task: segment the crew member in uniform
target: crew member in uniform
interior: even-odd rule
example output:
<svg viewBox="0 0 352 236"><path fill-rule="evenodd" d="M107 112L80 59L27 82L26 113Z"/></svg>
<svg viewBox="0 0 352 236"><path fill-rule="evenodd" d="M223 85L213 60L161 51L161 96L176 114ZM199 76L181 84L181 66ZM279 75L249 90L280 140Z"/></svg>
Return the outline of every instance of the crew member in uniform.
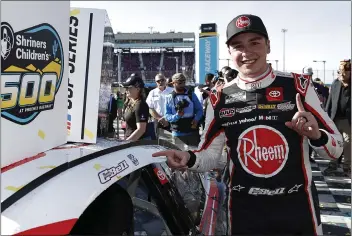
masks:
<svg viewBox="0 0 352 236"><path fill-rule="evenodd" d="M132 74L124 83L121 83L122 86L126 88L126 95L128 99L124 112L124 119L126 123L126 129L125 134L126 140L136 141L142 139L146 139L151 138L147 131L147 125L149 118L149 108L146 102L145 103L145 98L143 94L144 84L143 80L140 76L136 74Z"/></svg>

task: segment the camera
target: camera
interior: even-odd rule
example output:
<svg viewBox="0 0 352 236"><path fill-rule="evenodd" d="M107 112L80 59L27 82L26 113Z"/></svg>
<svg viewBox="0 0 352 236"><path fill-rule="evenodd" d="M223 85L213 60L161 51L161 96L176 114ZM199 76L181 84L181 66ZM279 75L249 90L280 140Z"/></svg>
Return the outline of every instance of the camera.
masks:
<svg viewBox="0 0 352 236"><path fill-rule="evenodd" d="M175 107L177 112L182 112L184 109L185 108L189 106L189 102L185 99L183 99L177 103Z"/></svg>

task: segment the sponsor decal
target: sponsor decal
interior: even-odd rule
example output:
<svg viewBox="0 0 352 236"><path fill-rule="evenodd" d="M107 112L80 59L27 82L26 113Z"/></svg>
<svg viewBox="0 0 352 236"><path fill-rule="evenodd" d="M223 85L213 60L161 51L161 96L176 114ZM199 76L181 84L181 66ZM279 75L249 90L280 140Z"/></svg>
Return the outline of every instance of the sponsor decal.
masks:
<svg viewBox="0 0 352 236"><path fill-rule="evenodd" d="M238 121L234 121L230 122L227 122L221 125L224 127L227 127L235 125L239 124L238 123Z"/></svg>
<svg viewBox="0 0 352 236"><path fill-rule="evenodd" d="M232 189L234 191L238 191L239 193L242 189L246 188L240 185L236 185L238 186L233 186Z"/></svg>
<svg viewBox="0 0 352 236"><path fill-rule="evenodd" d="M69 35L69 68L68 89L68 113L71 117L71 109L73 108L73 104L72 100L74 96L74 84L72 83L71 76L72 75L76 72L76 55L77 49L78 33L79 21L77 17L75 16L70 16Z"/></svg>
<svg viewBox="0 0 352 236"><path fill-rule="evenodd" d="M302 94L305 95L308 88L310 77L309 75L305 75L292 73L294 77L296 90Z"/></svg>
<svg viewBox="0 0 352 236"><path fill-rule="evenodd" d="M292 187L292 188L288 190L288 194L290 194L294 192L298 192L299 188L304 184L298 184L300 185L296 184L294 184L296 185Z"/></svg>
<svg viewBox="0 0 352 236"><path fill-rule="evenodd" d="M255 122L257 118L258 117L254 117L252 118L246 118L239 120L239 124L247 123L250 122Z"/></svg>
<svg viewBox="0 0 352 236"><path fill-rule="evenodd" d="M218 93L216 89L212 89L210 95L209 94L209 99L211 103L213 106L213 107L217 104L218 100Z"/></svg>
<svg viewBox="0 0 352 236"><path fill-rule="evenodd" d="M283 195L287 193L287 194L291 194L295 192L298 192L303 185L304 184L295 184L294 186L287 191L286 192L286 187L282 187L274 189L270 189L257 187L250 187L248 194L256 196L261 196L265 195L268 196ZM240 185L237 185L232 187L232 191L242 192L240 191L243 189L245 189L245 187Z"/></svg>
<svg viewBox="0 0 352 236"><path fill-rule="evenodd" d="M266 88L266 97L267 101L283 101L283 88L279 87L272 87L270 88Z"/></svg>
<svg viewBox="0 0 352 236"><path fill-rule="evenodd" d="M227 127L239 124L242 124L250 122L255 122L257 118L258 117L254 117L252 118L246 118L239 120L228 122L227 122L221 125L224 127Z"/></svg>
<svg viewBox="0 0 352 236"><path fill-rule="evenodd" d="M225 100L225 104L228 104L236 102L242 102L246 101L246 92L244 91L240 92L239 92L226 96Z"/></svg>
<svg viewBox="0 0 352 236"><path fill-rule="evenodd" d="M141 114L140 119L140 121L142 121L146 120L146 116L145 118L144 114Z"/></svg>
<svg viewBox="0 0 352 236"><path fill-rule="evenodd" d="M258 116L258 120L278 120L278 116L270 116L260 115L262 116Z"/></svg>
<svg viewBox="0 0 352 236"><path fill-rule="evenodd" d="M275 104L258 104L258 109L276 109L277 105Z"/></svg>
<svg viewBox="0 0 352 236"><path fill-rule="evenodd" d="M251 23L250 19L246 16L240 16L236 21L236 27L240 29L247 27L249 27Z"/></svg>
<svg viewBox="0 0 352 236"><path fill-rule="evenodd" d="M220 110L219 113L220 118L227 117L225 118L233 117L235 114L235 109L233 108L224 108Z"/></svg>
<svg viewBox="0 0 352 236"><path fill-rule="evenodd" d="M286 111L293 110L295 106L295 104L291 104L291 101L288 102L277 104L276 109L283 111Z"/></svg>
<svg viewBox="0 0 352 236"><path fill-rule="evenodd" d="M259 177L266 178L274 176L280 172L284 167L288 158L289 148L286 138L277 130L272 127L261 125L253 126L243 131L239 138L237 149L238 157L242 168L248 173L254 176Z"/></svg>
<svg viewBox="0 0 352 236"><path fill-rule="evenodd" d="M138 167L139 163L138 159L133 156L135 155L129 154L127 156L136 167L137 165Z"/></svg>
<svg viewBox="0 0 352 236"><path fill-rule="evenodd" d="M64 55L62 43L59 35L52 25L45 23L37 25L15 32L9 23L2 21L1 26L1 116L10 121L20 125L25 125L31 122L42 112L54 109L55 97L60 87L63 76Z"/></svg>
<svg viewBox="0 0 352 236"><path fill-rule="evenodd" d="M277 195L281 195L285 194L285 188L279 188L272 190L263 188L251 187L249 191L248 190L248 194L256 196L260 195L273 196Z"/></svg>
<svg viewBox="0 0 352 236"><path fill-rule="evenodd" d="M114 177L118 175L120 173L127 169L129 166L125 160L124 160L120 162L119 162L116 167L112 167L104 170L98 173L99 181L100 179L101 184L104 184L108 182Z"/></svg>
<svg viewBox="0 0 352 236"><path fill-rule="evenodd" d="M251 112L251 111L256 109L257 106L255 105L250 105L252 106L248 106L241 108L236 108L236 112L239 113L246 113Z"/></svg>
<svg viewBox="0 0 352 236"><path fill-rule="evenodd" d="M304 77L305 76L301 75L298 77L300 87L303 89L306 89L307 87L307 86L309 79Z"/></svg>
<svg viewBox="0 0 352 236"><path fill-rule="evenodd" d="M162 171L158 168L156 167L153 169L159 180L162 185L166 184L167 182L168 184L168 180L166 176L163 171Z"/></svg>

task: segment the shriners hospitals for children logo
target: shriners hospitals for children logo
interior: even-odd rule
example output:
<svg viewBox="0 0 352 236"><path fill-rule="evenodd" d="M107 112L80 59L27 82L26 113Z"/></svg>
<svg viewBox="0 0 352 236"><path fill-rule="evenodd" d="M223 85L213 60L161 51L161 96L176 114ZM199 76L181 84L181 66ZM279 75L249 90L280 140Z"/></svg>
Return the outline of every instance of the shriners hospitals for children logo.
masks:
<svg viewBox="0 0 352 236"><path fill-rule="evenodd" d="M55 96L59 89L61 84L64 69L62 65L64 65L63 49L60 37L56 30L49 24L41 24L16 32L15 33L10 24L2 21L1 26L1 116L8 120L21 125L27 124L34 120L42 111L50 110L54 108Z"/></svg>
<svg viewBox="0 0 352 236"><path fill-rule="evenodd" d="M253 126L244 131L239 138L237 149L238 157L242 167L248 173L254 176L264 178L268 178L276 175L283 169L288 158L289 149L288 144L284 136L277 130L271 127L263 125L256 126Z"/></svg>

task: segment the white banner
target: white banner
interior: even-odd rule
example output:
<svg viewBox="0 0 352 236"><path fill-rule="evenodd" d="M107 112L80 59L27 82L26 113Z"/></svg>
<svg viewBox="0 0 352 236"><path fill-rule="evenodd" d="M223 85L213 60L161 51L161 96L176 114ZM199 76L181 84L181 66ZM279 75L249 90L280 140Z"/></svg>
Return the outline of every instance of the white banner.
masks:
<svg viewBox="0 0 352 236"><path fill-rule="evenodd" d="M69 71L68 94L68 103L67 126L68 141L77 142L92 143L96 143L98 116L99 94L104 35L104 27L106 10L78 8L71 8L70 16L69 39Z"/></svg>
<svg viewBox="0 0 352 236"><path fill-rule="evenodd" d="M1 5L1 106L1 166L4 167L52 148L66 143L67 135L66 129L67 105L68 61L68 30L70 1L3 1Z"/></svg>

